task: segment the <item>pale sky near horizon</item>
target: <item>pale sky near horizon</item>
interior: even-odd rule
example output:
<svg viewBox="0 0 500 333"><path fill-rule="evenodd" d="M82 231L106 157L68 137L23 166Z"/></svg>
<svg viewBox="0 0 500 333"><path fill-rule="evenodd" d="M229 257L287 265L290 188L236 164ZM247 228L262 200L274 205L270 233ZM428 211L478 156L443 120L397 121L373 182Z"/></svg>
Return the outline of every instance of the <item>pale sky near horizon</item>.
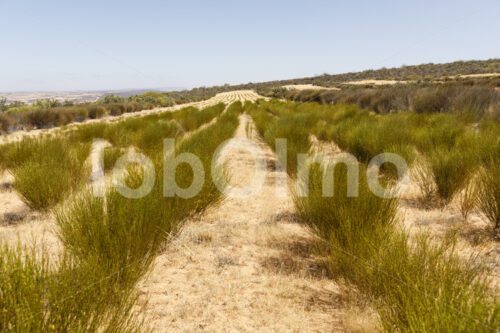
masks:
<svg viewBox="0 0 500 333"><path fill-rule="evenodd" d="M433 62L438 63L461 60L500 58L500 0L452 1L364 1L274 0L232 1L125 1L106 0L68 1L0 0L0 92L17 91L92 90L116 89L211 86L227 83L233 84L303 77L327 73L331 74L385 67L395 67Z"/></svg>

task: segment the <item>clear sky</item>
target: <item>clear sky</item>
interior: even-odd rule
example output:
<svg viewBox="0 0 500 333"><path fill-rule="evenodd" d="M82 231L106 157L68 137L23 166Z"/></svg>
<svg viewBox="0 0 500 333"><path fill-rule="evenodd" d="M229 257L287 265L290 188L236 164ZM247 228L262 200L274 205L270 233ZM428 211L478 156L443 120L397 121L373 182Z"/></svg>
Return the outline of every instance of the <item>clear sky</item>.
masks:
<svg viewBox="0 0 500 333"><path fill-rule="evenodd" d="M104 0L98 1L0 0L0 91L18 91L85 90L206 86L228 83L241 83L301 77L325 73L336 73L432 62L436 63L462 60L500 58L500 0L476 0L364 1L274 0L228 1L150 1Z"/></svg>

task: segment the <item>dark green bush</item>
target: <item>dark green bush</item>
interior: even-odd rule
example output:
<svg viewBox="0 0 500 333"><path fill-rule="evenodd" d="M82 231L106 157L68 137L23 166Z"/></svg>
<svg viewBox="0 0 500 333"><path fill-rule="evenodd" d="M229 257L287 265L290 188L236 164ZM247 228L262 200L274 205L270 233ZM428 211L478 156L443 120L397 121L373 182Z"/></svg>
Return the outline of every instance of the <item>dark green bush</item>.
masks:
<svg viewBox="0 0 500 333"><path fill-rule="evenodd" d="M479 208L482 213L491 223L496 237L500 237L500 165L497 163L492 163L481 171L479 180L480 182L477 194L477 200Z"/></svg>
<svg viewBox="0 0 500 333"><path fill-rule="evenodd" d="M104 107L95 105L92 105L88 107L88 114L89 118L94 119L102 118L106 113L106 109Z"/></svg>
<svg viewBox="0 0 500 333"><path fill-rule="evenodd" d="M115 103L111 103L113 104L108 104L106 105L106 109L108 110L110 115L114 116L118 116L121 115L126 112L126 106L125 104Z"/></svg>
<svg viewBox="0 0 500 333"><path fill-rule="evenodd" d="M41 210L45 210L52 207L66 198L70 191L79 187L86 176L86 168L84 163L90 151L90 144L70 144L67 140L60 137L54 138L43 138L27 139L2 147L2 155L7 159L3 162L5 168L9 168L15 179L15 188L30 207Z"/></svg>
<svg viewBox="0 0 500 333"><path fill-rule="evenodd" d="M309 193L307 197L295 196L294 201L300 221L308 225L323 241L318 247L328 259L327 266L331 276L344 278L372 299L379 314L384 329L388 331L429 332L489 332L500 324L500 302L491 293L487 283L486 269L477 263L477 258L462 259L453 250L453 243L444 242L441 246L424 236L418 236L410 242L406 234L396 231L397 199L381 199L370 191L364 178L360 176L359 197L347 197L345 191L347 180L345 168L335 170L334 179L334 197L325 197L322 193L322 169L316 164L312 170L309 182Z"/></svg>
<svg viewBox="0 0 500 333"><path fill-rule="evenodd" d="M13 123L12 119L8 116L3 114L0 114L0 133L6 133L10 131L12 127Z"/></svg>
<svg viewBox="0 0 500 333"><path fill-rule="evenodd" d="M79 108L74 109L75 120L79 122L85 121L89 116L89 110L83 107L79 107Z"/></svg>
<svg viewBox="0 0 500 333"><path fill-rule="evenodd" d="M425 88L420 90L413 96L411 105L410 110L416 113L435 113L444 112L448 108L449 102L449 93L442 89L437 89Z"/></svg>

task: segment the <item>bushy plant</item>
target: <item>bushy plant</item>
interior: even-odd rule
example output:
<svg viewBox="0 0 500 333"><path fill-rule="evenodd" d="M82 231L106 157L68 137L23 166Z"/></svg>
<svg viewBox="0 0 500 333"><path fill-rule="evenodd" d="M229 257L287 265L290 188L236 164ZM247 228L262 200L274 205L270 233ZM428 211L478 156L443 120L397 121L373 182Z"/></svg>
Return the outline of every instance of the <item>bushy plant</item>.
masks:
<svg viewBox="0 0 500 333"><path fill-rule="evenodd" d="M64 254L58 259L57 269L51 260L46 249L31 249L18 246L12 248L2 245L0 249L0 268L2 272L0 276L0 331L28 332L53 332L82 331L91 332L104 331L137 332L142 323L132 312L137 295L132 289L117 289L117 276L106 276L104 271L95 262L83 266Z"/></svg>
<svg viewBox="0 0 500 333"><path fill-rule="evenodd" d="M123 103L127 100L125 98L118 95L113 94L109 94L99 100L98 102L105 105L115 103Z"/></svg>
<svg viewBox="0 0 500 333"><path fill-rule="evenodd" d="M126 108L125 104L117 103L111 103L113 104L108 104L106 105L106 109L108 110L110 115L114 116L118 116L126 112Z"/></svg>
<svg viewBox="0 0 500 333"><path fill-rule="evenodd" d="M496 235L500 237L500 165L497 163L492 163L480 172L479 182L479 187L477 193L477 198L478 206L483 215L490 221Z"/></svg>
<svg viewBox="0 0 500 333"><path fill-rule="evenodd" d="M7 133L11 128L13 124L13 122L11 118L3 114L0 114L0 133Z"/></svg>
<svg viewBox="0 0 500 333"><path fill-rule="evenodd" d="M106 113L106 109L104 107L95 105L92 105L88 107L88 114L89 118L94 119L102 118Z"/></svg>
<svg viewBox="0 0 500 333"><path fill-rule="evenodd" d="M6 166L10 169L15 179L15 188L31 208L44 210L50 208L64 199L72 189L79 187L84 179L86 174L85 160L90 152L90 144L80 144L69 146L67 141L61 138L42 138L40 139L26 139L18 143L12 144L5 153L9 160Z"/></svg>
<svg viewBox="0 0 500 333"><path fill-rule="evenodd" d="M436 89L424 88L416 93L413 97L411 108L411 111L418 113L437 113L445 111L447 109L449 101L449 94L441 89Z"/></svg>
<svg viewBox="0 0 500 333"><path fill-rule="evenodd" d="M446 242L438 246L426 236L418 236L410 242L407 235L395 229L397 199L384 199L374 195L369 189L365 180L361 178L358 197L347 197L345 190L347 183L347 176L344 167L334 174L334 197L325 197L322 193L322 168L316 165L312 171L309 182L309 195L305 197L295 196L294 201L300 221L308 225L323 241L319 246L323 254L327 256L327 266L331 275L342 277L373 299L380 316L383 328L389 331L444 331L448 332L467 331L488 332L500 323L500 302L492 295L486 282L485 268L477 264L476 258L462 259L453 252L453 242Z"/></svg>
<svg viewBox="0 0 500 333"><path fill-rule="evenodd" d="M437 193L442 200L446 203L450 202L454 195L458 193L463 188L471 174L474 161L470 156L466 156L464 152L456 148L450 149L445 147L437 146L429 155L429 161L436 187Z"/></svg>

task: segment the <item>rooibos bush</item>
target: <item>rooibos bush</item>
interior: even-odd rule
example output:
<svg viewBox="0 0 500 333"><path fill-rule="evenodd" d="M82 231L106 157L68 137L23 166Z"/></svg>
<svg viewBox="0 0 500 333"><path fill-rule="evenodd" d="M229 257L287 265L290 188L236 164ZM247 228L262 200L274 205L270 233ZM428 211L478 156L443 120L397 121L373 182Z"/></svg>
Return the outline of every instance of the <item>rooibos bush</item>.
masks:
<svg viewBox="0 0 500 333"><path fill-rule="evenodd" d="M479 188L477 192L477 200L479 208L491 223L497 236L500 236L500 165L497 163L493 163L481 171L479 179L480 181Z"/></svg>
<svg viewBox="0 0 500 333"><path fill-rule="evenodd" d="M13 124L13 123L12 119L8 116L3 114L0 114L0 133L7 133L11 128Z"/></svg>
<svg viewBox="0 0 500 333"><path fill-rule="evenodd" d="M35 209L48 209L64 199L69 193L73 189L77 188L82 182L86 173L85 160L90 150L90 144L77 144L70 147L64 139L60 138L43 138L39 139L27 139L13 145L10 155L15 159L11 162L11 170L15 180L15 188L21 195L28 205Z"/></svg>
<svg viewBox="0 0 500 333"><path fill-rule="evenodd" d="M309 182L309 194L305 197L295 196L294 200L300 221L310 226L323 241L318 247L327 258L327 266L331 275L343 277L372 299L379 313L383 328L389 331L430 332L447 332L468 331L489 332L500 324L500 303L491 293L487 283L484 266L479 265L476 257L462 258L453 252L453 242L448 242L438 245L427 237L419 235L410 240L406 234L396 230L397 199L384 199L374 195L369 189L364 180L360 180L358 197L350 197L346 195L347 176L344 166L334 174L334 197L325 197L322 192L323 171L317 164L312 170Z"/></svg>
<svg viewBox="0 0 500 333"><path fill-rule="evenodd" d="M449 203L455 194L459 192L463 188L471 174L474 161L473 156L468 156L465 152L455 148L450 149L446 147L436 147L430 152L429 157L430 165L436 186L437 193L441 199L443 199L445 203Z"/></svg>
<svg viewBox="0 0 500 333"><path fill-rule="evenodd" d="M106 109L104 107L95 105L92 105L88 107L88 114L89 118L94 119L102 118L106 113Z"/></svg>
<svg viewBox="0 0 500 333"><path fill-rule="evenodd" d="M125 104L119 103L114 103L112 104L107 104L106 106L107 110L109 110L110 115L115 116L121 115L121 114L125 113L127 109Z"/></svg>

